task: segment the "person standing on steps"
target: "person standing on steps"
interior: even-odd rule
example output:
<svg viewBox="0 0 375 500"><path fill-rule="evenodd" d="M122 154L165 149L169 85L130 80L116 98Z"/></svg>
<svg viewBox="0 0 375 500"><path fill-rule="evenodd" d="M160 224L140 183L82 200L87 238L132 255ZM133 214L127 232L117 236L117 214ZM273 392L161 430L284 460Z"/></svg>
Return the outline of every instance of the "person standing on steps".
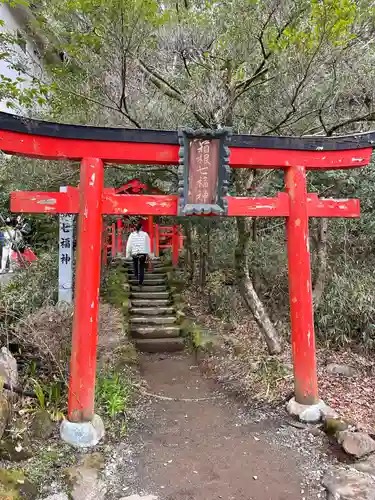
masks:
<svg viewBox="0 0 375 500"><path fill-rule="evenodd" d="M135 278L138 280L139 286L143 286L145 268L147 259L150 255L150 239L149 234L142 230L142 223L138 221L135 231L131 233L128 239L126 249L126 258L132 257L133 261L134 270Z"/></svg>

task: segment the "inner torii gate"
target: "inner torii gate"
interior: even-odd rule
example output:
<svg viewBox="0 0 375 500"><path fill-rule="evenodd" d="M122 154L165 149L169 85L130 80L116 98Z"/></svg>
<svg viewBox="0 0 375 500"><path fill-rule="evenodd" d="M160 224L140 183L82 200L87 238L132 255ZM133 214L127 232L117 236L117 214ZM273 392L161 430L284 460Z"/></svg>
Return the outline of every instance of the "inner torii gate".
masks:
<svg viewBox="0 0 375 500"><path fill-rule="evenodd" d="M150 250L155 256L159 256L160 250L164 248L170 248L172 256L172 265L178 265L179 250L181 247L181 240L180 229L177 224L170 226L162 226L155 224L153 215L149 215L141 220L143 228L149 235L150 239ZM125 238L130 231L135 228L126 223L127 214L117 218L116 222L104 228L103 237L104 235L103 250L103 263L107 264L107 255L109 248L113 257L124 254L126 247L126 243ZM155 194L160 195L164 194L158 187L151 187L143 183L137 178L133 178L115 190L116 194L128 195L133 194Z"/></svg>
<svg viewBox="0 0 375 500"><path fill-rule="evenodd" d="M76 273L75 298L68 408L68 421L62 424L62 437L75 445L87 446L98 442L103 432L94 411L94 397L100 273L100 257L103 214L150 215L206 215L286 217L291 321L291 339L293 351L295 398L299 404L314 406L318 401L308 226L309 217L359 217L359 200L345 200L321 199L314 193L307 193L306 170L321 170L358 168L369 164L375 133L334 138L314 137L301 138L236 135L227 138L213 131L186 132L100 128L57 124L26 119L0 112L0 149L6 153L44 159L81 161L79 188L68 188L67 192L13 192L11 198L11 209L15 212L54 213L79 213L78 251ZM103 187L104 162L134 164L180 165L180 179L179 196L159 195L120 195L113 189ZM227 195L228 182L225 178L226 161L230 168L284 169L286 190L273 198L234 197ZM213 165L220 156L223 169L218 172Z"/></svg>

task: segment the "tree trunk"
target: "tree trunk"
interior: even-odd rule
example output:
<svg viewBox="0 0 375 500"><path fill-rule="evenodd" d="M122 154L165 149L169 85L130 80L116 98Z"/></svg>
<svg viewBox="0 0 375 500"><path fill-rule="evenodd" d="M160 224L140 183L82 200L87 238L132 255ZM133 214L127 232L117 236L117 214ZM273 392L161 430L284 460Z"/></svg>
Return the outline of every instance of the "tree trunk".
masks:
<svg viewBox="0 0 375 500"><path fill-rule="evenodd" d="M207 226L206 232L207 230L206 239L206 245L207 265L207 270L209 274L212 270L212 264L211 245L211 224L209 220Z"/></svg>
<svg viewBox="0 0 375 500"><path fill-rule="evenodd" d="M207 266L207 241L204 228L199 227L198 233L199 241L199 284L201 288L204 288L206 284Z"/></svg>
<svg viewBox="0 0 375 500"><path fill-rule="evenodd" d="M262 303L255 290L248 271L248 259L247 248L250 237L249 222L249 218L241 217L237 217L238 240L235 252L235 261L236 273L241 294L246 304L251 311L263 335L268 347L270 354L277 354L281 352L281 344L279 336L274 327Z"/></svg>
<svg viewBox="0 0 375 500"><path fill-rule="evenodd" d="M201 288L204 288L206 283L206 262L207 262L205 250L203 244L203 243L200 244L199 255L200 255L199 260L199 284Z"/></svg>
<svg viewBox="0 0 375 500"><path fill-rule="evenodd" d="M187 221L183 226L184 234L185 238L184 239L184 247L186 254L186 258L185 267L187 274L189 283L193 282L195 265L193 250L192 245L192 229L191 222Z"/></svg>
<svg viewBox="0 0 375 500"><path fill-rule="evenodd" d="M257 219L258 218L254 217L252 223L252 241L255 242L257 241Z"/></svg>
<svg viewBox="0 0 375 500"><path fill-rule="evenodd" d="M252 227L251 229L252 218L246 217L236 217L237 225L238 239L235 251L235 264L237 281L239 286L240 292L246 305L252 313L263 335L269 350L270 354L277 354L281 352L281 340L268 315L255 289L249 273L248 264L248 250L250 239L252 235ZM244 171L239 170L235 170L234 177L236 188L236 194L239 196L243 195L251 185L253 178L253 172L248 170Z"/></svg>
<svg viewBox="0 0 375 500"><path fill-rule="evenodd" d="M313 286L313 299L314 307L317 309L319 305L321 298L323 294L326 282L327 266L327 242L328 220L327 218L323 218L318 220L317 243L317 261L318 269L317 267L316 277Z"/></svg>

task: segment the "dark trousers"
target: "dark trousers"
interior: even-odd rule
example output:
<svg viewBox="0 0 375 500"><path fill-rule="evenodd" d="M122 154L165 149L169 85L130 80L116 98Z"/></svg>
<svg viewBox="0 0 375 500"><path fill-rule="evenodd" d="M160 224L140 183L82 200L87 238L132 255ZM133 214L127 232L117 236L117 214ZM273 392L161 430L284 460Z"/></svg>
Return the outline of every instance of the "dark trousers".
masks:
<svg viewBox="0 0 375 500"><path fill-rule="evenodd" d="M146 262L147 254L138 254L138 255L131 257L133 258L134 274L140 285L142 285L144 280L144 275Z"/></svg>

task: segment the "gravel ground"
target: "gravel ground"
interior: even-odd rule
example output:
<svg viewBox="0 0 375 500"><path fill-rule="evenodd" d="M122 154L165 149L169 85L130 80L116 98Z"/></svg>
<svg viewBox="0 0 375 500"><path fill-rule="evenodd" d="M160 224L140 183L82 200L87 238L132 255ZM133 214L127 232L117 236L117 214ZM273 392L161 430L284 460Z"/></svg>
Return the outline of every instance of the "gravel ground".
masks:
<svg viewBox="0 0 375 500"><path fill-rule="evenodd" d="M142 357L141 364L143 375L148 385L147 392L161 397L146 397L140 402L135 419L138 423L130 430L131 442L122 443L115 448L104 472L108 486L107 500L115 500L133 494L154 494L161 500L215 500L219 499L254 500L314 500L327 498L321 486L321 478L329 465L336 462L335 458L329 455L329 443L324 434L316 428L295 428L288 419L283 408L275 409L263 404L249 405L245 407L223 393L218 385L204 377L188 355L161 357L156 355Z"/></svg>

